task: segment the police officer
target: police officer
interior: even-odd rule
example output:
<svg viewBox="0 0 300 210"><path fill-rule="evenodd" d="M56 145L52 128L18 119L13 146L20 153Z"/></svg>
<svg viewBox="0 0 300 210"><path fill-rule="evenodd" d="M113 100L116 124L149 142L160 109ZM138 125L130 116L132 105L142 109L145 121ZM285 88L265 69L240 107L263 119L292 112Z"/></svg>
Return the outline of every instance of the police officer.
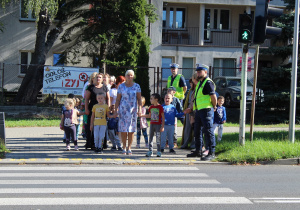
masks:
<svg viewBox="0 0 300 210"><path fill-rule="evenodd" d="M194 134L195 140L196 150L190 154L187 155L187 157L201 157L201 160L211 160L215 158L215 137L213 127L214 110L216 109L217 101L215 90L215 85L213 81L207 76L208 66L202 64L202 65L197 64L196 70L199 81L195 89L195 96L193 108L195 112ZM205 138L206 146L209 151L208 155L202 158L203 137L202 133L204 133Z"/></svg>
<svg viewBox="0 0 300 210"><path fill-rule="evenodd" d="M178 69L179 65L175 63L174 63L170 64L170 66L172 75L168 77L167 86L168 89L171 85L172 86L176 88L176 92L174 96L176 97L182 102L183 98L184 100L185 95L184 95L187 90L187 87L184 76L180 74L178 74Z"/></svg>

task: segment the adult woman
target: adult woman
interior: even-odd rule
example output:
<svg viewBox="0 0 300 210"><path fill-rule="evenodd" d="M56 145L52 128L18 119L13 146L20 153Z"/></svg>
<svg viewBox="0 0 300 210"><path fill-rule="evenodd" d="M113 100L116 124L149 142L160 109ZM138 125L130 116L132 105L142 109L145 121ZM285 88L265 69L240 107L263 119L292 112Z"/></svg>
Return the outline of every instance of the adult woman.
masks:
<svg viewBox="0 0 300 210"><path fill-rule="evenodd" d="M126 141L128 137L128 147L127 154L132 155L131 147L133 139L134 133L136 131L137 115L141 116L141 112L137 113L137 110L140 110L142 105L141 100L141 90L139 85L133 81L134 77L134 70L127 70L125 74L126 82L119 85L118 89L116 102L115 107L115 112L114 116L117 116L117 110L119 114L119 122L118 129L121 134L121 137L123 145L123 154L126 154Z"/></svg>
<svg viewBox="0 0 300 210"><path fill-rule="evenodd" d="M109 94L110 92L110 99L111 105L115 104L116 103L117 93L118 86L124 82L125 82L125 77L123 76L119 76L116 81L116 82L117 83L112 85Z"/></svg>
<svg viewBox="0 0 300 210"><path fill-rule="evenodd" d="M87 83L85 83L83 88L82 95L83 99L82 104L85 104L85 97L86 91L89 85L93 84L94 79L97 75L99 73L95 72L91 74L88 81L85 82ZM83 117L83 125L82 134L85 139L87 135L86 136L86 131L91 129L88 126L87 128L88 115L85 114ZM86 109L82 110L85 111L85 110Z"/></svg>
<svg viewBox="0 0 300 210"><path fill-rule="evenodd" d="M184 112L186 115L184 122L183 130L182 135L181 149L185 149L188 148L188 143L191 142L193 139L193 128L192 130L194 118L193 111L193 103L195 91L195 88L198 82L197 75L197 73L196 73L194 74L193 74L191 79L189 80L191 87L187 95L184 106ZM192 148L194 146L193 141L190 147Z"/></svg>
<svg viewBox="0 0 300 210"><path fill-rule="evenodd" d="M88 128L90 127L90 121L92 113L92 109L94 105L98 103L96 98L97 94L102 93L104 93L106 96L106 101L109 106L110 106L109 102L110 102L109 98L110 98L107 86L102 84L103 82L103 75L104 74L101 73L97 74L93 81L93 84L89 86L88 87L85 94L85 111L88 116L87 127ZM90 130L91 129L87 129L86 132L87 134L86 149L89 148L94 149L94 143L93 136Z"/></svg>

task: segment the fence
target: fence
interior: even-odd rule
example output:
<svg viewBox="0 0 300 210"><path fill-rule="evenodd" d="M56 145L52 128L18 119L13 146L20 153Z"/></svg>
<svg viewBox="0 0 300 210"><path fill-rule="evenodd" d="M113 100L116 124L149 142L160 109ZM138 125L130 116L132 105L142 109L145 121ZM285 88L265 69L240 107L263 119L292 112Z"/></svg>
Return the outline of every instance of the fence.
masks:
<svg viewBox="0 0 300 210"><path fill-rule="evenodd" d="M105 72L116 77L120 75L125 75L126 70L130 69L134 69L136 73L136 82L140 85L142 89L142 93L146 98L146 100L149 100L150 96L146 94L149 91L143 91L144 89L149 87L150 93L157 93L162 94L164 89L167 84L167 78L171 73L170 68L150 67L137 67L123 66L119 67L113 66L108 66ZM8 104L12 103L19 89L26 72L30 65L11 64L1 64L0 73L1 88L0 101L4 104ZM224 68L210 67L208 74L209 74L209 77L213 79L218 76L240 76L241 72L239 68ZM194 72L195 72L195 68L179 68L179 72L185 77L187 84L189 88L189 80ZM253 70L249 68L248 74L248 78L252 83L253 79ZM50 95L46 94L44 95L40 94L38 99L44 99ZM105 69L99 68L99 72L104 72ZM144 80L147 78L148 81ZM53 101L51 103L53 106Z"/></svg>
<svg viewBox="0 0 300 210"><path fill-rule="evenodd" d="M3 63L0 68L0 79L1 83L0 96L0 104L12 104L16 96L21 85L22 81L25 76L27 69L31 67L37 65L31 65L11 64ZM149 88L150 92L151 93L159 91L155 88L160 82L160 80L157 80L157 76L155 73L157 67L135 67L123 66L119 67L113 66L107 66L106 73L116 77L120 75L125 75L126 70L130 69L134 69L136 73L136 82L139 83L142 89ZM49 96L49 94L43 94L39 93L39 99L43 100ZM98 72L104 73L104 69L99 68ZM46 66L37 66L43 69ZM146 94L146 99L150 98L150 94L148 97ZM145 82L144 78L147 78L147 82ZM147 87L144 87L146 83ZM51 103L53 106L53 100ZM52 94L53 99L54 94ZM56 97L57 100L57 94Z"/></svg>

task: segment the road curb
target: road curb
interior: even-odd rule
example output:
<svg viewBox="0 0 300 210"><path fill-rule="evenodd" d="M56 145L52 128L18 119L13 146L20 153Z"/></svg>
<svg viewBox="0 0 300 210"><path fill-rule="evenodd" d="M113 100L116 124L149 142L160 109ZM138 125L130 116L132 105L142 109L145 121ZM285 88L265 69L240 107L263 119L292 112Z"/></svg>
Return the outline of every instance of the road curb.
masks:
<svg viewBox="0 0 300 210"><path fill-rule="evenodd" d="M150 165L154 164L173 165L173 164L180 165L208 165L206 164L213 165L237 165L227 162L205 161L200 161L200 159L185 159L181 158L177 159L161 159L157 158L149 159L133 159L125 158L127 159L119 158L114 159L110 158L80 159L72 158L74 159L67 158L39 159L32 158L30 159L0 159L0 166L3 165L40 165L47 164L45 165L52 164L68 164L81 165L85 164L108 165ZM290 159L283 159L271 161L259 161L258 164L263 165L300 165L300 158L292 158Z"/></svg>
<svg viewBox="0 0 300 210"><path fill-rule="evenodd" d="M36 159L33 158L29 159L0 159L0 165L6 165L11 164L16 165L20 165L27 164L25 165L34 164L73 164L77 165L86 164L98 164L131 165L135 165L158 164L174 164L178 165L179 164L186 165L203 164L224 165L228 165L231 163L225 162L200 161L200 159L181 159L183 158L175 159L161 159L157 158L143 159L125 159L119 158L113 159L109 158L81 159L57 158L53 159Z"/></svg>

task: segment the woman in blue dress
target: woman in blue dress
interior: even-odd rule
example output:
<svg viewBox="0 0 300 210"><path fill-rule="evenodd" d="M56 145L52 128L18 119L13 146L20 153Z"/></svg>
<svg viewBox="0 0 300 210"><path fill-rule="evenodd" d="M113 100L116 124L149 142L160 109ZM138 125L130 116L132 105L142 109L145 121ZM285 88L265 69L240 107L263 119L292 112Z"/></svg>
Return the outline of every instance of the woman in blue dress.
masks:
<svg viewBox="0 0 300 210"><path fill-rule="evenodd" d="M134 70L127 70L125 74L126 81L118 86L117 97L115 107L115 118L119 113L119 120L118 131L120 132L123 145L123 154L132 155L131 147L135 130L136 132L137 116L141 115L140 111L142 106L141 97L141 89L139 84L133 82L134 76ZM127 137L128 139L128 147L126 151L126 147Z"/></svg>

